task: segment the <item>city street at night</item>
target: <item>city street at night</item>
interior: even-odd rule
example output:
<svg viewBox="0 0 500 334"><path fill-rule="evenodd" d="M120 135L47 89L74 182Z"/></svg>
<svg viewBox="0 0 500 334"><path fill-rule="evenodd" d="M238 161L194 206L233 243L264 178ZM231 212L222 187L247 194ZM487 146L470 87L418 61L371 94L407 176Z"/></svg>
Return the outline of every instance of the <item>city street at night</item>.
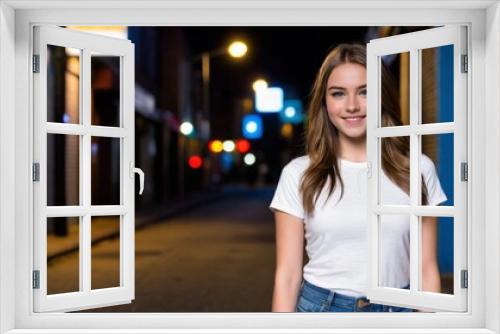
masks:
<svg viewBox="0 0 500 334"><path fill-rule="evenodd" d="M162 221L145 227L136 231L136 276L135 299L131 304L91 310L106 312L270 312L275 259L274 228L272 213L268 208L274 189L270 189L256 190L246 192L237 190L227 191L222 198L178 215L174 218ZM105 281L114 274L117 263L116 251L120 239L115 238L101 242L93 247L93 279ZM54 287L78 281L78 273L71 269L79 261L76 253L57 258L49 263L49 281ZM100 285L100 281L91 284Z"/></svg>

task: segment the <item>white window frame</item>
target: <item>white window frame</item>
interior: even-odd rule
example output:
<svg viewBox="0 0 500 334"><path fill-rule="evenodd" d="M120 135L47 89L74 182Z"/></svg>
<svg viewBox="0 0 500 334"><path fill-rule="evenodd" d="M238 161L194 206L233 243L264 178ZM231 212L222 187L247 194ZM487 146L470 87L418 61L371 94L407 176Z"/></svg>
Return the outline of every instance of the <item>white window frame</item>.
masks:
<svg viewBox="0 0 500 334"><path fill-rule="evenodd" d="M45 333L49 332L80 333L116 333L123 329L130 333L144 333L163 328L165 333L179 333L178 328L190 328L189 333L284 333L336 333L353 332L352 327L358 333L500 333L500 230L497 223L500 219L500 158L500 112L500 20L500 8L497 1L336 1L232 1L135 1L119 2L107 0L95 1L39 1L5 0L0 5L0 124L0 333ZM35 24L102 25L341 25L415 25L468 24L471 32L471 87L469 91L470 111L468 123L470 162L470 195L468 255L471 260L470 271L468 310L466 314L445 313L427 314L243 314L214 313L210 314L63 314L33 314L32 309L31 270L32 236L30 229L32 220L31 143L32 136L30 54L31 26Z"/></svg>

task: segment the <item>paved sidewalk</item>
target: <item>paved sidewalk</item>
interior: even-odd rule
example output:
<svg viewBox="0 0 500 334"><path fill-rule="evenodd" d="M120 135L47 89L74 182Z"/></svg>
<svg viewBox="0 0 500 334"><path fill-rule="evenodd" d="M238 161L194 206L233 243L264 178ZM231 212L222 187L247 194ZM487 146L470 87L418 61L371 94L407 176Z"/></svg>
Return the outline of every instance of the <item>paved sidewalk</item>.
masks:
<svg viewBox="0 0 500 334"><path fill-rule="evenodd" d="M173 203L167 207L160 207L150 212L143 212L137 213L135 223L136 229L149 225L173 216L180 213L221 198L227 194L221 190L217 190L194 195L181 202ZM50 261L56 258L73 252L79 250L79 233L78 224L70 224L68 226L68 235L64 237L55 236L51 234L47 236L47 260ZM111 238L119 236L119 225L115 219L96 219L92 225L92 244Z"/></svg>

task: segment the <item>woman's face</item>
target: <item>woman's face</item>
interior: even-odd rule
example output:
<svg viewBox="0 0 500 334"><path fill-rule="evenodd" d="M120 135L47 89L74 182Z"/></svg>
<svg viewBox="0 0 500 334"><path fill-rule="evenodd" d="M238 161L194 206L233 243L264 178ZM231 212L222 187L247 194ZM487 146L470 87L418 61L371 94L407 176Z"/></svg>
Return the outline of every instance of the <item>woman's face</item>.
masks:
<svg viewBox="0 0 500 334"><path fill-rule="evenodd" d="M346 139L360 139L366 137L366 70L364 66L354 63L345 63L335 67L328 78L326 90L326 105L329 119L337 129L341 138Z"/></svg>

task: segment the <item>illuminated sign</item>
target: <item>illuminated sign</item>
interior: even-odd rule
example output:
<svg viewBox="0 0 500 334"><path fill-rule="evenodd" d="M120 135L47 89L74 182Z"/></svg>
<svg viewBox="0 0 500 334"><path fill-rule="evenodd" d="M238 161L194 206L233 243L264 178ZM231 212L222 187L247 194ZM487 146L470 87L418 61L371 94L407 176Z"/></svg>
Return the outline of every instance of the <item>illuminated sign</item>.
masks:
<svg viewBox="0 0 500 334"><path fill-rule="evenodd" d="M283 108L283 100L284 96L283 89L278 87L269 87L265 89L259 89L255 91L255 107L258 112L280 112Z"/></svg>

